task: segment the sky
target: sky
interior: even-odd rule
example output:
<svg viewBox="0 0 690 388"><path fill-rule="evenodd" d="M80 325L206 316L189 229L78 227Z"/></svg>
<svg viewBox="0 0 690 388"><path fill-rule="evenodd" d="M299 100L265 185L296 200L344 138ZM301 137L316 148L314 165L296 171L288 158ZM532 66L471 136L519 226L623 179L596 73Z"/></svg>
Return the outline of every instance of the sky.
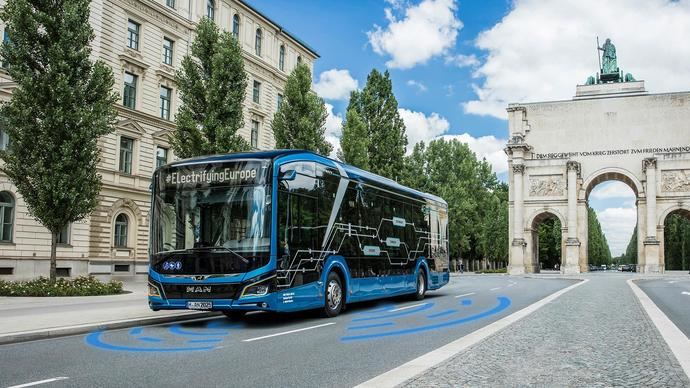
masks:
<svg viewBox="0 0 690 388"><path fill-rule="evenodd" d="M464 142L481 158L486 158L501 180L507 178L507 159L503 151L508 133L506 108L509 103L571 99L576 87L597 71L596 37L611 39L617 48L619 68L645 81L650 93L690 90L690 46L686 40L690 35L690 0L559 0L351 0L343 1L289 0L246 0L251 4L315 49L322 56L314 63L314 90L325 100L328 111L327 138L337 146L350 91L364 87L367 75L373 68L390 71L401 117L405 122L410 150L417 141L428 141L438 136L455 137ZM605 183L594 189L589 204L596 210L614 256L625 250L636 220L633 193L623 184Z"/></svg>

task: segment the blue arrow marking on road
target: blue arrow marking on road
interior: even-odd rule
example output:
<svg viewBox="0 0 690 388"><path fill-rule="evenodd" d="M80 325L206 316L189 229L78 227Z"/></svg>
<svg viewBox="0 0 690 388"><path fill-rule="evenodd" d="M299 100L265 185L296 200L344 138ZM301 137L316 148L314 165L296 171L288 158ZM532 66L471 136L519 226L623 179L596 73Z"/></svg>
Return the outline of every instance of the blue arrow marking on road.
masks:
<svg viewBox="0 0 690 388"><path fill-rule="evenodd" d="M397 313L378 316L374 317L370 317L353 319L353 322L358 321L365 321L381 319L386 319L415 314L421 311L429 309L433 307L435 303L427 303L427 304L414 308Z"/></svg>
<svg viewBox="0 0 690 388"><path fill-rule="evenodd" d="M359 330L363 329L380 327L391 326L395 324L392 322L385 322L383 323L365 325L348 327L348 330Z"/></svg>
<svg viewBox="0 0 690 388"><path fill-rule="evenodd" d="M426 331L429 331L441 328L463 324L491 316L507 309L511 304L511 300L507 297L501 296L496 298L499 303L496 307L481 313L467 317L441 323L412 328L379 333L340 337L342 341L351 341L377 338L409 334Z"/></svg>
<svg viewBox="0 0 690 388"><path fill-rule="evenodd" d="M196 351L206 351L214 349L214 346L196 347L188 347L166 348L141 348L129 346L114 345L105 342L101 339L102 331L98 331L91 333L85 337L85 342L89 345L100 349L112 351L141 352L173 352Z"/></svg>
<svg viewBox="0 0 690 388"><path fill-rule="evenodd" d="M449 309L451 310L448 310L437 313L432 314L427 316L427 318L435 318L452 314L458 311L454 309Z"/></svg>
<svg viewBox="0 0 690 388"><path fill-rule="evenodd" d="M217 331L219 330L211 331L207 331L199 332L189 331L184 329L178 324L172 326L168 329L170 333L177 335L184 336L211 336L226 335L230 332L226 331Z"/></svg>

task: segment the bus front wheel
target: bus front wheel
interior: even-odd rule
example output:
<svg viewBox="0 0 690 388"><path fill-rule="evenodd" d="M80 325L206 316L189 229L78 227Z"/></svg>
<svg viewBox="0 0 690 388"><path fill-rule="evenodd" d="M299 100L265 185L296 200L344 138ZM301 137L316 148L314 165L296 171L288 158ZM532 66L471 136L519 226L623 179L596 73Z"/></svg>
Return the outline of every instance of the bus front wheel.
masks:
<svg viewBox="0 0 690 388"><path fill-rule="evenodd" d="M427 288L427 282L425 272L424 270L420 269L418 273L416 285L416 291L414 295L414 299L416 300L420 300L424 299Z"/></svg>
<svg viewBox="0 0 690 388"><path fill-rule="evenodd" d="M327 317L335 317L340 313L343 307L344 297L342 283L339 275L334 272L330 272L327 279L325 290L325 301L324 312Z"/></svg>

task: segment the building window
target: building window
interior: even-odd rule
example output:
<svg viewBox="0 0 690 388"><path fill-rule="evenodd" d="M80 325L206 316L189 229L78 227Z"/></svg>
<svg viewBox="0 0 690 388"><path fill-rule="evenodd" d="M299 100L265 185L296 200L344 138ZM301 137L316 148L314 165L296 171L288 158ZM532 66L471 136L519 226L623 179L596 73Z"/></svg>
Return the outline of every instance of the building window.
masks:
<svg viewBox="0 0 690 388"><path fill-rule="evenodd" d="M233 17L233 21L232 32L233 36L237 39L239 39L240 27L240 16L237 14L236 13Z"/></svg>
<svg viewBox="0 0 690 388"><path fill-rule="evenodd" d="M168 7L175 8L175 0L166 0L166 4Z"/></svg>
<svg viewBox="0 0 690 388"><path fill-rule="evenodd" d="M262 42L262 31L259 27L256 31L255 44L255 52L257 56L261 56Z"/></svg>
<svg viewBox="0 0 690 388"><path fill-rule="evenodd" d="M132 170L132 162L133 156L134 140L126 137L121 137L120 146L120 152L119 171L127 174L131 174Z"/></svg>
<svg viewBox="0 0 690 388"><path fill-rule="evenodd" d="M302 63L302 58L303 57L299 56L297 58L297 63L300 64Z"/></svg>
<svg viewBox="0 0 690 388"><path fill-rule="evenodd" d="M138 76L131 73L125 72L124 77L123 105L131 109L136 109L136 98L137 82Z"/></svg>
<svg viewBox="0 0 690 388"><path fill-rule="evenodd" d="M253 102L258 103L260 103L260 91L261 83L257 81L254 81L253 84Z"/></svg>
<svg viewBox="0 0 690 388"><path fill-rule="evenodd" d="M160 88L160 117L166 120L170 120L171 101L172 93L172 89L162 86Z"/></svg>
<svg viewBox="0 0 690 388"><path fill-rule="evenodd" d="M10 193L6 191L2 191L0 194L0 242L12 242L12 238L14 217L14 210L15 202L13 197Z"/></svg>
<svg viewBox="0 0 690 388"><path fill-rule="evenodd" d="M116 217L114 235L114 247L127 247L128 222L128 218L125 214L121 213Z"/></svg>
<svg viewBox="0 0 690 388"><path fill-rule="evenodd" d="M173 53L174 41L164 37L163 42L163 63L172 66L173 62Z"/></svg>
<svg viewBox="0 0 690 388"><path fill-rule="evenodd" d="M283 95L281 94L277 94L277 106L276 110L280 110L281 107L283 102Z"/></svg>
<svg viewBox="0 0 690 388"><path fill-rule="evenodd" d="M66 224L64 228L58 232L56 243L59 244L68 245L70 242L70 224Z"/></svg>
<svg viewBox="0 0 690 388"><path fill-rule="evenodd" d="M251 147L256 148L258 148L258 138L259 126L259 122L255 120L252 120L251 133L251 137L250 141Z"/></svg>
<svg viewBox="0 0 690 388"><path fill-rule="evenodd" d="M156 168L158 168L166 164L167 164L168 160L168 150L169 149L158 146L156 150Z"/></svg>
<svg viewBox="0 0 690 388"><path fill-rule="evenodd" d="M281 45L279 51L279 69L282 71L284 71L285 58L285 46L283 45Z"/></svg>
<svg viewBox="0 0 690 388"><path fill-rule="evenodd" d="M140 49L139 48L140 26L141 25L129 19L128 24L128 33L127 46L132 49L136 50Z"/></svg>
<svg viewBox="0 0 690 388"><path fill-rule="evenodd" d="M4 151L8 149L10 141L9 136L5 130L1 129L0 130L0 151Z"/></svg>
<svg viewBox="0 0 690 388"><path fill-rule="evenodd" d="M207 17L212 20L214 20L215 6L214 0L207 0Z"/></svg>

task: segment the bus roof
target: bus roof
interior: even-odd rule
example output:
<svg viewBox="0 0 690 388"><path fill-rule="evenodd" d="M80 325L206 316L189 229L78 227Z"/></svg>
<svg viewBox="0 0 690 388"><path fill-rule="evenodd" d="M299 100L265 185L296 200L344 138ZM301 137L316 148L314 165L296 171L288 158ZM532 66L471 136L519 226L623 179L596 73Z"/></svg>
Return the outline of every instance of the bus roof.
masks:
<svg viewBox="0 0 690 388"><path fill-rule="evenodd" d="M435 195L419 191L400 184L394 180L369 172L348 164L323 156L311 151L290 149L282 149L278 150L255 151L195 157L176 161L166 165L166 167L171 167L205 163L221 162L225 161L247 159L263 159L274 160L291 155L291 159L299 159L300 156L304 156L306 160L321 161L329 161L334 164L341 166L347 173L350 178L362 180L367 183L371 183L421 197L447 205L446 201Z"/></svg>

